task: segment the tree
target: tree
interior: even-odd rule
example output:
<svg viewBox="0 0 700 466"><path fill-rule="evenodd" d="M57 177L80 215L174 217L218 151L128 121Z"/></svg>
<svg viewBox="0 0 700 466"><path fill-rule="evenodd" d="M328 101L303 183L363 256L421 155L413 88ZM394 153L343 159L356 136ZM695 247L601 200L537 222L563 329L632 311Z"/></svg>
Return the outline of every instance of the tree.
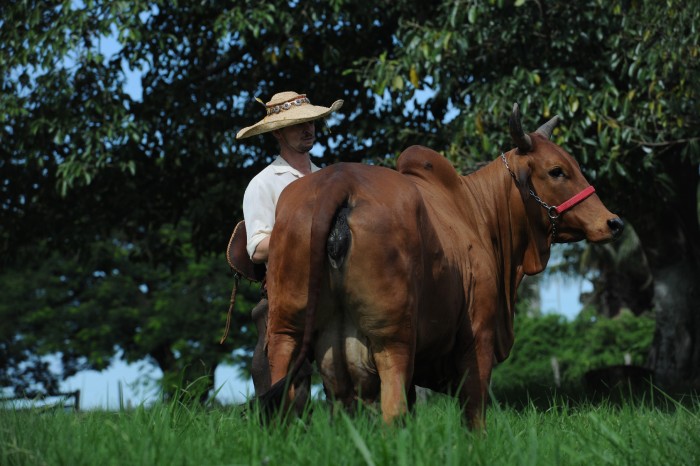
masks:
<svg viewBox="0 0 700 466"><path fill-rule="evenodd" d="M41 366L41 356L61 351L67 373L83 368L101 368L119 350L129 358L156 360L168 377L193 366L211 374L217 363L231 360L231 350L252 344L246 301L255 301L256 288L243 291L228 344L216 346L225 318L230 277L222 268L227 237L241 215L240 202L246 183L276 151L271 138L235 141L235 132L260 117L262 109L253 97L266 98L282 88L308 93L318 104L344 98L347 106L319 147L321 165L339 160L392 164L392 157L410 144L421 143L441 151L463 171L510 148L506 119L516 100L533 127L560 111L566 122L553 136L580 160L602 198L634 224L654 275L659 320L690 331L679 340L660 323L654 359L658 373L687 380L697 377L700 325L692 319L693 295L681 290L664 295L659 289L698 283L697 202L698 169L697 129L698 7L694 3L638 1L537 2L492 0L486 2L338 1L198 2L71 0L44 2L14 0L0 5L1 28L0 123L0 279L17 287L0 309L3 325L0 363L22 371L28 357ZM140 78L140 95L130 95L124 86L134 74ZM425 101L416 98L417 89L428 93ZM684 299L677 306L663 299Z"/></svg>
<svg viewBox="0 0 700 466"><path fill-rule="evenodd" d="M550 403L553 397L570 397L581 400L584 393L586 372L621 365L627 358L632 365L637 366L643 363L651 345L654 329L654 320L649 314L637 318L628 312L622 312L616 319L600 319L592 308L586 308L572 322L560 315L552 314L541 316L533 316L523 313L515 321L516 341L510 357L494 369L492 387L496 400L524 406L533 403ZM648 387L644 391L645 395L649 396Z"/></svg>
<svg viewBox="0 0 700 466"><path fill-rule="evenodd" d="M261 116L262 109L253 97L266 98L282 88L307 92L318 104L344 97L350 105L321 149L321 165L340 159L357 161L370 156L366 142L385 121L401 122L402 115L376 107L375 97L348 70L357 60L381 54L390 44L396 21L393 9L361 2L237 2L233 5L202 2L69 0L48 2L14 1L3 3L0 33L2 123L0 127L0 188L4 200L0 212L1 277L16 287L0 310L3 320L17 324L2 327L3 371L24 364L27 358L60 352L64 377L85 368L102 369L119 350L129 362L147 357L164 371L166 386L187 368L198 368L184 382L209 373L222 361L231 361L232 349L250 349L252 338L247 312L258 291L247 286L239 294L231 336L224 347L216 343L223 327L231 278L223 268L225 243L241 213L241 195L247 183L276 150L271 139L237 142L234 133ZM372 141L372 149L383 155L395 151L390 141L380 137ZM126 91L127 74L140 76L141 96Z"/></svg>
<svg viewBox="0 0 700 466"><path fill-rule="evenodd" d="M488 158L510 147L503 127L513 101L518 101L533 125L559 112L565 123L554 135L556 141L575 155L607 204L635 226L653 275L658 326L650 360L658 379L669 385L700 382L700 322L697 318L700 257L698 211L698 166L700 162L700 140L697 135L700 82L695 78L700 67L699 5L689 2L620 1L538 2L495 0L469 3L446 1L435 4L434 10L421 20L402 20L396 34L400 46L364 74L374 82L392 83L399 77L421 76L417 84L403 89L396 85L390 91L395 102L407 102L420 85L429 85L438 92L429 106L435 111L433 129L438 147L459 164L468 164L481 157ZM447 126L443 123L447 102L460 112Z"/></svg>

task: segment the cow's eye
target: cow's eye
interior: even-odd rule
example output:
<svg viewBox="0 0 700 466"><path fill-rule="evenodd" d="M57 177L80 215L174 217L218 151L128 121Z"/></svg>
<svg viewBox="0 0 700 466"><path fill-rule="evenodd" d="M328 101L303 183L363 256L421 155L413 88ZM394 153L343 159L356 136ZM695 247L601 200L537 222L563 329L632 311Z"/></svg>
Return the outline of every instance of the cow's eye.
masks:
<svg viewBox="0 0 700 466"><path fill-rule="evenodd" d="M564 173L563 170L559 167L555 167L549 171L549 175L554 178L564 177Z"/></svg>

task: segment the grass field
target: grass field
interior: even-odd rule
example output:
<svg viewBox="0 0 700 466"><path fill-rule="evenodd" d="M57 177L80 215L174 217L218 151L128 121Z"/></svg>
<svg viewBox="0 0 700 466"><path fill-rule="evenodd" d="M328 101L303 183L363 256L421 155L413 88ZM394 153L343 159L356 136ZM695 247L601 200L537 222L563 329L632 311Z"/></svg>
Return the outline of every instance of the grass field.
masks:
<svg viewBox="0 0 700 466"><path fill-rule="evenodd" d="M545 410L530 407L520 410L490 406L487 415L488 432L470 432L461 425L459 410L453 399L436 395L420 405L397 426L385 427L375 409L365 408L352 415L337 411L333 416L325 403L315 401L313 411L306 417L263 427L251 416L243 416L241 408L193 408L175 404L115 412L96 411L72 412L61 409L19 410L0 410L0 464L5 465L355 465L536 465L700 465L700 400L696 399L682 404L666 400L614 405L608 403L573 406L555 405Z"/></svg>

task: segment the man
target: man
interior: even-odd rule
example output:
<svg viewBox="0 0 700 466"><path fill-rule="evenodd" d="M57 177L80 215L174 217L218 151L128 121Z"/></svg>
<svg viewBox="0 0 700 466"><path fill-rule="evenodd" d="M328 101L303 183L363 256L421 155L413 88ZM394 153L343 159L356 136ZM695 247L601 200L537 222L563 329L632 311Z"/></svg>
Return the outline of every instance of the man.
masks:
<svg viewBox="0 0 700 466"><path fill-rule="evenodd" d="M311 162L310 153L315 141L315 120L325 117L341 108L343 101L338 99L329 107L312 105L306 95L293 92L282 92L274 95L270 101L265 104L267 114L261 121L238 132L236 139L242 139L256 135L271 132L279 144L280 152L273 162L252 179L245 191L243 202L243 211L247 235L247 252L254 264L267 262L270 235L275 221L275 210L280 193L290 183L303 176L321 169ZM253 357L252 374L256 394L261 394L270 389L270 375L265 343L268 304L265 295L251 313L258 331L258 339Z"/></svg>

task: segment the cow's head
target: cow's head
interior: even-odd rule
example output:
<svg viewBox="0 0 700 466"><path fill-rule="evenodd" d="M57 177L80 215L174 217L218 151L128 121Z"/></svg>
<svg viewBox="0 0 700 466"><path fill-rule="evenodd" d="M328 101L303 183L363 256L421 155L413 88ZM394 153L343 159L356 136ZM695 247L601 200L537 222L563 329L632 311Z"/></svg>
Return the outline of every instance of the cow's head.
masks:
<svg viewBox="0 0 700 466"><path fill-rule="evenodd" d="M572 242L584 239L593 242L603 242L613 240L621 234L624 224L622 220L607 209L583 175L576 160L562 148L549 140L553 130L559 122L557 115L533 133L526 134L522 129L518 104L515 103L509 122L511 136L517 147L510 159L510 168L525 203L529 218L540 220L533 223L531 233L541 237L537 241L538 256L542 256L542 247L548 249L551 242ZM544 267L548 258L548 250L543 263L531 264L534 268Z"/></svg>

